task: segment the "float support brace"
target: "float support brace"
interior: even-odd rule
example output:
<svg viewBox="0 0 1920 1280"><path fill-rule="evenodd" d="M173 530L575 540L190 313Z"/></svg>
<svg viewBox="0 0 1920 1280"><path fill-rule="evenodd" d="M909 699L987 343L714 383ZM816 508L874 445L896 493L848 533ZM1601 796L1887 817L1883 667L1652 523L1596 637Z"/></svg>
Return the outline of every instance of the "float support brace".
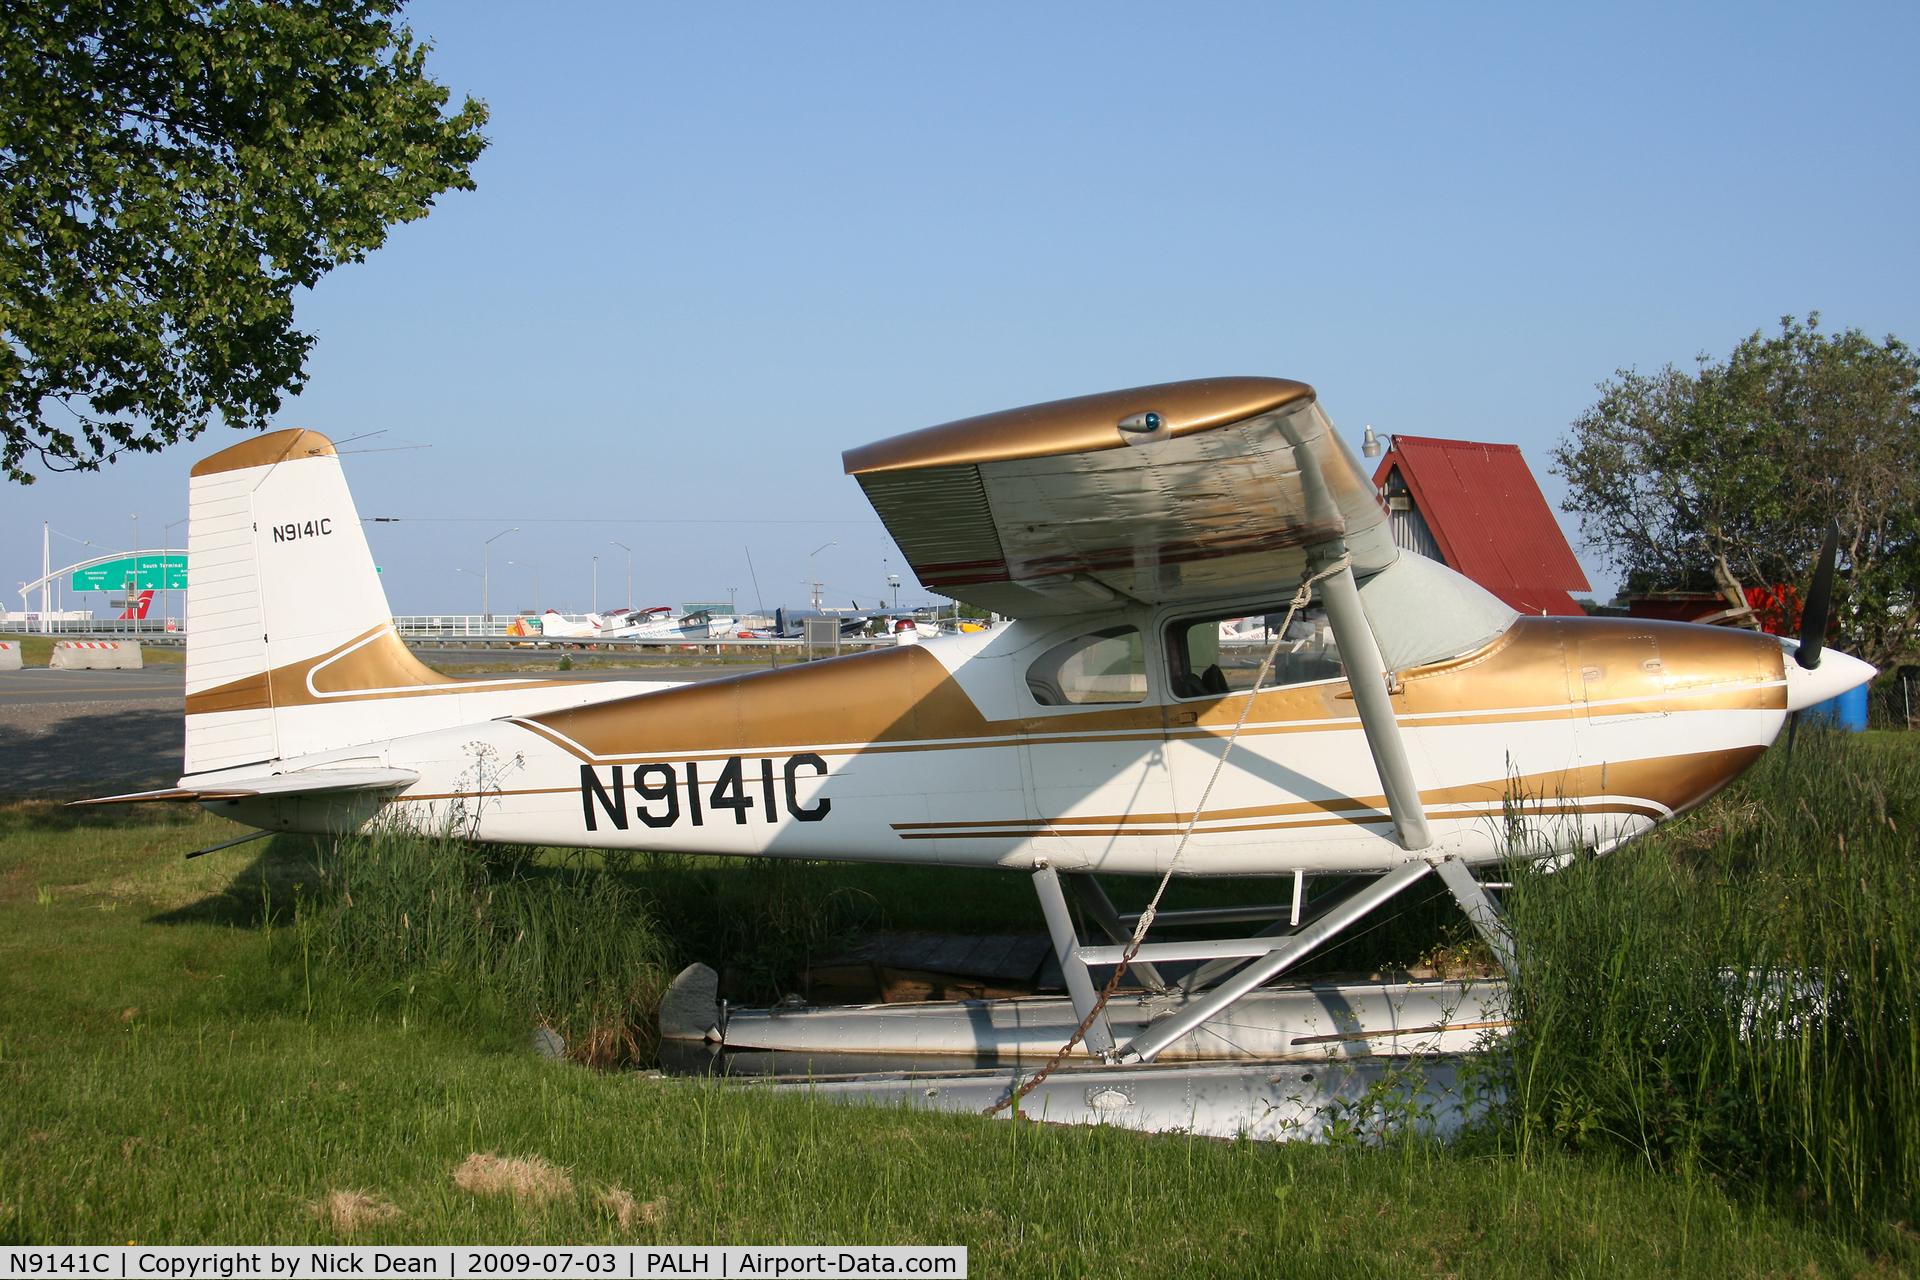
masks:
<svg viewBox="0 0 1920 1280"><path fill-rule="evenodd" d="M1414 860L1402 864L1334 906L1331 910L1198 1000L1175 1013L1150 1025L1125 1046L1120 1056L1123 1062L1150 1062L1161 1050L1235 1003L1260 984L1293 966L1323 944L1428 874L1434 868L1424 860Z"/></svg>
<svg viewBox="0 0 1920 1280"><path fill-rule="evenodd" d="M1098 998L1087 966L1078 955L1080 945L1057 873L1050 865L1040 865L1034 873L1033 879L1070 998L1077 1016L1084 1020L1094 1009ZM1104 1060L1113 1053L1115 1042L1104 1013L1087 1028L1084 1041L1088 1051Z"/></svg>
<svg viewBox="0 0 1920 1280"><path fill-rule="evenodd" d="M1456 858L1449 858L1437 864L1439 874L1470 921L1494 953L1499 963L1510 978L1517 975L1517 953L1503 913L1491 896L1479 882L1467 864Z"/></svg>
<svg viewBox="0 0 1920 1280"><path fill-rule="evenodd" d="M1086 872L1069 872L1066 877L1092 922L1114 943L1124 945L1131 943L1132 933L1125 926L1110 899L1093 875ZM1149 989L1158 992L1167 990L1167 984L1150 961L1135 959L1128 968Z"/></svg>

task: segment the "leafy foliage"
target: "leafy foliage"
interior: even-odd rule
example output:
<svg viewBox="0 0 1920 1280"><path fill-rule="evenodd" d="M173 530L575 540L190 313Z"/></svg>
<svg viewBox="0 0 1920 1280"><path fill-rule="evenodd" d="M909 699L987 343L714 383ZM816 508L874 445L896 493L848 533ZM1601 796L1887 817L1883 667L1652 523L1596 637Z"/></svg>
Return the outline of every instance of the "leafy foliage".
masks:
<svg viewBox="0 0 1920 1280"><path fill-rule="evenodd" d="M1634 590L1721 589L1733 603L1743 587L1808 586L1822 535L1831 519L1840 522L1842 559L1835 606L1841 644L1879 663L1914 644L1920 563L1920 356L1892 336L1877 344L1856 329L1822 334L1816 312L1804 324L1786 316L1777 336L1750 335L1723 364L1701 357L1693 375L1669 365L1652 375L1620 370L1554 451L1555 471L1571 485L1566 509L1580 514L1586 540L1606 553Z"/></svg>
<svg viewBox="0 0 1920 1280"><path fill-rule="evenodd" d="M124 450L151 452L200 434L216 414L237 428L260 428L303 383L312 337L293 328L292 293L382 245L391 225L423 217L441 191L474 187L469 168L484 147L485 106L469 98L457 114L441 114L449 93L424 73L426 47L393 22L398 0L53 0L9 7L0 34L0 258L0 423L8 478L30 484L29 454L55 470L92 469Z"/></svg>

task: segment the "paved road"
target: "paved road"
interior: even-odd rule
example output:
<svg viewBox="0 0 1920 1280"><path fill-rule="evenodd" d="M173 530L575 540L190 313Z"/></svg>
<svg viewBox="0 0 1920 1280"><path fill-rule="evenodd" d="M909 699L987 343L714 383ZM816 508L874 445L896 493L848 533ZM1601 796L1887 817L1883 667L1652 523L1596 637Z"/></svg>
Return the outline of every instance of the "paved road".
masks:
<svg viewBox="0 0 1920 1280"><path fill-rule="evenodd" d="M172 786L183 770L184 673L180 666L156 666L137 671L57 671L39 668L0 672L0 796L78 797ZM739 668L662 667L655 669L595 671L503 673L530 678L650 683L704 680L741 672ZM501 673L470 677L476 679L500 679Z"/></svg>
<svg viewBox="0 0 1920 1280"><path fill-rule="evenodd" d="M0 672L0 706L107 701L183 700L184 693L184 667L159 665L137 670L93 670L71 671L36 668Z"/></svg>

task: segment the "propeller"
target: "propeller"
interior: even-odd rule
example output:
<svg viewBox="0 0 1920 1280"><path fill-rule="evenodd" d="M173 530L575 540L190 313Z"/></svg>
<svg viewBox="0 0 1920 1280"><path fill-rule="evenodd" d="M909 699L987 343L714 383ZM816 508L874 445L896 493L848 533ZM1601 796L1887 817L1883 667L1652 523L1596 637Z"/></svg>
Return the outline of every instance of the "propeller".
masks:
<svg viewBox="0 0 1920 1280"><path fill-rule="evenodd" d="M1839 532L1837 519L1830 522L1809 594L1803 612L1798 647L1793 658L1803 669L1813 670L1819 667L1830 614L1831 592L1836 560ZM1799 714L1796 710L1788 718L1787 761L1791 763Z"/></svg>
<svg viewBox="0 0 1920 1280"><path fill-rule="evenodd" d="M1808 599L1804 608L1799 638L1800 644L1794 658L1803 669L1812 670L1819 668L1829 618L1832 587L1839 535L1838 522L1833 520L1827 531Z"/></svg>

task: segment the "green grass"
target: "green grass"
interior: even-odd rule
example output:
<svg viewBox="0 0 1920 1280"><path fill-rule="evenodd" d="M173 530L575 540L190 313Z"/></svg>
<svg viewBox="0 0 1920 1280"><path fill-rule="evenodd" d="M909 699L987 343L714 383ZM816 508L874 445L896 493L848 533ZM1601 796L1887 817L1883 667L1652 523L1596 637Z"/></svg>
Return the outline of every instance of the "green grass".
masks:
<svg viewBox="0 0 1920 1280"><path fill-rule="evenodd" d="M394 1212L359 1226L354 1242L955 1243L969 1245L974 1274L1199 1276L1890 1275L1913 1255L1870 1253L1846 1236L1721 1185L1703 1168L1665 1172L1607 1155L1537 1147L1525 1156L1497 1134L1452 1149L1416 1143L1375 1150L1234 1143L772 1099L735 1087L599 1072L538 1060L526 1046L527 1019L479 984L444 975L374 977L364 966L320 962L307 933L281 923L322 874L311 841L283 837L183 863L180 855L238 830L199 812L152 809L112 818L29 805L0 809L0 1235L10 1242L319 1242L344 1238L325 1206L334 1192L359 1192ZM566 1171L573 1189L541 1204L462 1191L452 1174L474 1152L543 1159ZM710 867L655 867L697 897L703 878L718 912L754 896ZM824 878L782 891L790 905L839 888ZM605 1200L616 1188L636 1205L624 1226Z"/></svg>

